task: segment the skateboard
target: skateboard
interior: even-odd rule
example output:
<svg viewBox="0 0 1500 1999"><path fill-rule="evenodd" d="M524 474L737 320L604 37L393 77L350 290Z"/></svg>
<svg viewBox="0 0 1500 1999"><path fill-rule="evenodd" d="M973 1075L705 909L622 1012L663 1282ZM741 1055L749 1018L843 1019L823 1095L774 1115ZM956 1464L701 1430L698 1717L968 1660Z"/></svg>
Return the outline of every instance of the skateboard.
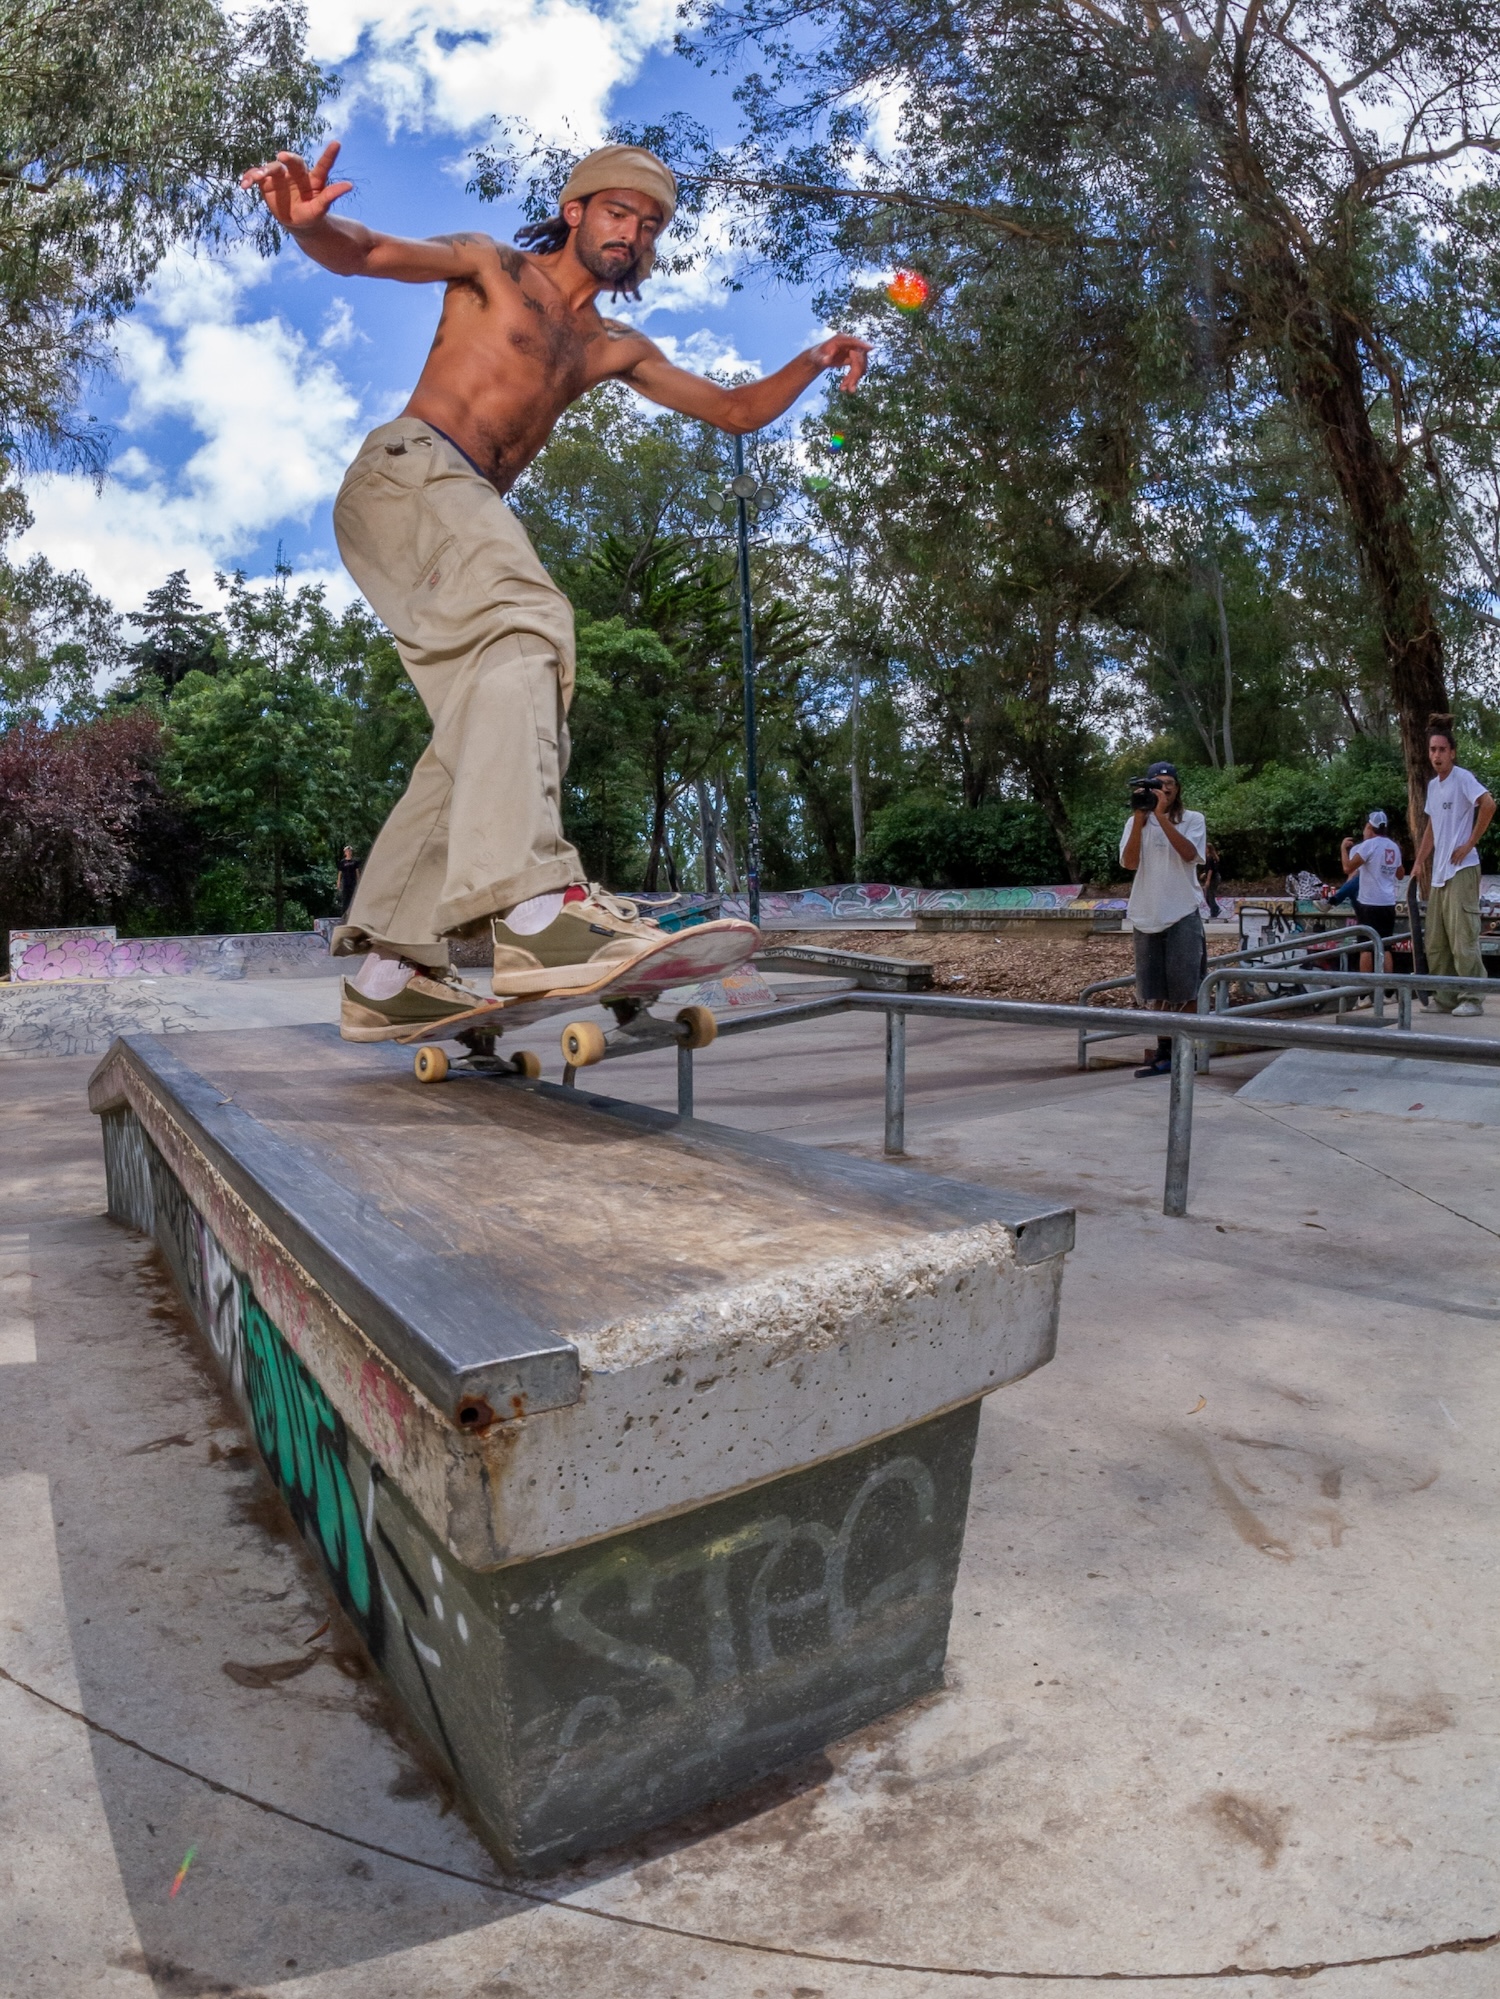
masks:
<svg viewBox="0 0 1500 1999"><path fill-rule="evenodd" d="M593 983L550 994L488 1000L467 1011L397 1037L402 1044L418 1046L413 1068L419 1081L435 1084L447 1075L451 1061L438 1043L457 1040L466 1050L464 1066L496 1074L540 1075L540 1059L529 1049L510 1057L497 1056L494 1043L502 1035L581 1005L601 1004L615 1016L615 1027L609 1031L590 1021L570 1021L561 1037L562 1054L570 1070L593 1065L610 1053L669 1045L694 1049L710 1045L718 1031L712 1011L700 1005L684 1006L671 1021L650 1012L651 1003L673 988L722 977L746 961L761 943L760 930L745 921L725 918L664 935L661 942L626 966L606 966Z"/></svg>

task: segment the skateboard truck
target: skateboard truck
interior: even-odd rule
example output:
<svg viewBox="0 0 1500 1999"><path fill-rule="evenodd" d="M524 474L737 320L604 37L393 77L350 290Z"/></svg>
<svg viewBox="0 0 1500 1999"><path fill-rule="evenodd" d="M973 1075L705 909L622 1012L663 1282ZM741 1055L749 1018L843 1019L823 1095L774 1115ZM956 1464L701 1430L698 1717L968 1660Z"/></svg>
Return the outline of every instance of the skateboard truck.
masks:
<svg viewBox="0 0 1500 1999"><path fill-rule="evenodd" d="M573 1083L576 1071L614 1056L666 1047L690 1051L708 1046L717 1036L715 1017L707 1006L684 1006L671 1021L650 1013L647 1002L636 997L602 1001L615 1018L615 1027L604 1029L592 1021L571 1021L561 1035L565 1085ZM454 1035L467 1053L453 1059L435 1042L419 1046L413 1063L417 1081L431 1085L445 1080L455 1059L468 1071L500 1078L518 1076L532 1081L541 1075L541 1060L533 1050L520 1050L510 1057L497 1054L495 1045L504 1025L498 1020L494 1026L477 1026Z"/></svg>
<svg viewBox="0 0 1500 1999"><path fill-rule="evenodd" d="M500 1077L517 1076L531 1080L538 1078L541 1072L541 1059L533 1050L523 1049L510 1056L499 1056L495 1050L496 1032L467 1031L456 1037L468 1052L456 1059L466 1068L477 1073ZM419 1082L431 1084L443 1081L449 1073L451 1062L446 1051L433 1042L419 1047L414 1060L414 1074Z"/></svg>
<svg viewBox="0 0 1500 1999"><path fill-rule="evenodd" d="M699 1004L682 1007L670 1021L651 1013L644 1001L637 999L606 1000L602 1002L615 1016L615 1027L606 1029L590 1021L570 1022L561 1035L561 1048L566 1066L564 1084L571 1084L576 1070L616 1056L665 1047L692 1050L709 1046L716 1037L717 1025L712 1010Z"/></svg>

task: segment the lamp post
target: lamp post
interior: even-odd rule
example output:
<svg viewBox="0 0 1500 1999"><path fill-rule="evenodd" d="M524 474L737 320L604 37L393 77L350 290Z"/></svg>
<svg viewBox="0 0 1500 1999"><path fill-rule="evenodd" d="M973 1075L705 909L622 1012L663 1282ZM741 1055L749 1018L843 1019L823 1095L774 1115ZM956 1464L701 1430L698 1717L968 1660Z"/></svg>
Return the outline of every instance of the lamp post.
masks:
<svg viewBox="0 0 1500 1999"><path fill-rule="evenodd" d="M743 437L735 436L735 475L729 487L736 503L744 714L747 829L746 878L749 921L759 925L761 840L756 731L754 650L749 558L748 505L762 493L755 475L746 472Z"/></svg>

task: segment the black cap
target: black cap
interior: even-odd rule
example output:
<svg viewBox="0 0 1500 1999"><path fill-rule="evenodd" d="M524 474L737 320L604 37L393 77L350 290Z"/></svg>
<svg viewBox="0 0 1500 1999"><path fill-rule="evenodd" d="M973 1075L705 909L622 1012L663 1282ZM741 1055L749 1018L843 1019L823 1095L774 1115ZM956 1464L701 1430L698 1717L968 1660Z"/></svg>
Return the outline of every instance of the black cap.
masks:
<svg viewBox="0 0 1500 1999"><path fill-rule="evenodd" d="M1159 761L1151 764L1146 773L1147 778L1158 777L1169 777L1180 782L1178 770L1174 764L1168 761Z"/></svg>

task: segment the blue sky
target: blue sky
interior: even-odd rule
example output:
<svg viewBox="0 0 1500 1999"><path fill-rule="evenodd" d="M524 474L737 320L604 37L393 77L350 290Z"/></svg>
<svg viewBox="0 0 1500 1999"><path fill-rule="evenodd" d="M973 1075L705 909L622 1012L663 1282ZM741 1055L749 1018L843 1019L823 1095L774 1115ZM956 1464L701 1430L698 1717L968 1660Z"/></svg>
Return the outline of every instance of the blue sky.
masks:
<svg viewBox="0 0 1500 1999"><path fill-rule="evenodd" d="M354 594L338 565L329 512L343 469L365 431L398 411L418 373L441 303L438 289L333 279L289 247L269 261L245 247L214 258L175 258L118 333L116 369L96 386L87 406L114 434L110 473L101 490L81 475L40 474L26 484L36 523L20 544L86 576L127 613L174 568L186 569L203 602L215 603L214 570L240 566L254 577L269 574L280 544L297 577L324 580L335 603ZM464 192L466 154L486 137L492 113L522 117L546 137L588 147L612 120L690 111L726 137L735 128L730 79L710 76L670 53L674 0L609 0L590 9L580 0L312 0L311 49L341 74L343 93L327 110L332 133L345 143L339 169L357 182L343 209L374 226L421 236L473 225L508 236L520 217L514 205L483 204ZM633 316L687 366L773 368L819 335L809 299L759 279L741 293L723 289L734 259L715 249L689 278L653 278Z"/></svg>

